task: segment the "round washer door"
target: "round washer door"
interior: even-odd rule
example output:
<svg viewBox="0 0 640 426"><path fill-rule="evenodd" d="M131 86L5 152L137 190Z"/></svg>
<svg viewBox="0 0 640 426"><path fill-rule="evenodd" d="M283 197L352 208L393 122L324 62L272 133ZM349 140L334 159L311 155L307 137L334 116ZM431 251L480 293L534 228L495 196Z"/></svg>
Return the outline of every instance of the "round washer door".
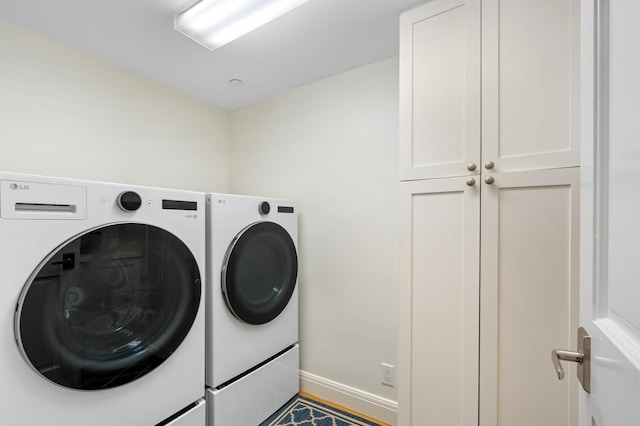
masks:
<svg viewBox="0 0 640 426"><path fill-rule="evenodd" d="M125 223L100 227L70 240L60 246L39 265L23 289L15 316L15 330L18 344L24 356L35 370L52 382L70 388L82 390L106 389L134 381L156 368L176 350L189 332L197 313L201 296L200 272L196 261L188 247L176 236L160 228L148 225Z"/></svg>
<svg viewBox="0 0 640 426"><path fill-rule="evenodd" d="M295 245L289 233L281 226L272 222L257 222L247 227L237 235L227 251L222 269L222 290L227 306L236 318L247 323L256 325L266 323L277 317L286 307L294 291L297 280L298 263Z"/></svg>

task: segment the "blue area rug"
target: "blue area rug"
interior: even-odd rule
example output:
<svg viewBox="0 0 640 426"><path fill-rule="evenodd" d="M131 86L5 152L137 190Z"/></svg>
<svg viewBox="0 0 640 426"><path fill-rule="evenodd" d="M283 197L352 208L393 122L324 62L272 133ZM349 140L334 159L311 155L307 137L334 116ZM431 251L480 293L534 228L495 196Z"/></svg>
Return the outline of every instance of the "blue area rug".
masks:
<svg viewBox="0 0 640 426"><path fill-rule="evenodd" d="M278 411L259 426L379 426L379 424L361 418L352 414L341 411L316 401L298 395L293 398Z"/></svg>

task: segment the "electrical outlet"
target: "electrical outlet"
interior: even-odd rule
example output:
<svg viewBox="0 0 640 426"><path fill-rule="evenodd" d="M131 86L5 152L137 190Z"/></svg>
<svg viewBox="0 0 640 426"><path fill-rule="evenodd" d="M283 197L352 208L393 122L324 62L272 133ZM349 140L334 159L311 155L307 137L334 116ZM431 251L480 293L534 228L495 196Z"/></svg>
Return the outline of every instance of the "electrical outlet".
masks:
<svg viewBox="0 0 640 426"><path fill-rule="evenodd" d="M395 379L394 366L386 363L381 363L381 383L387 386L394 387Z"/></svg>

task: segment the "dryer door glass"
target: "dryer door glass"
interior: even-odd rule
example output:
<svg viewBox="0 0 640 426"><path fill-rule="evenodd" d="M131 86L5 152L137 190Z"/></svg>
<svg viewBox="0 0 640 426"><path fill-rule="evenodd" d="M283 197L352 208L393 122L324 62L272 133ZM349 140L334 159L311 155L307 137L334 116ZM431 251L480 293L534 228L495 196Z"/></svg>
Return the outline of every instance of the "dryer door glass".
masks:
<svg viewBox="0 0 640 426"><path fill-rule="evenodd" d="M41 263L25 286L20 297L15 324L18 343L26 358L35 370L53 382L66 387L85 390L110 388L130 382L152 371L175 351L189 332L197 313L201 296L200 273L196 260L185 244L174 235L160 228L142 224L116 224L95 229L63 244Z"/></svg>
<svg viewBox="0 0 640 426"><path fill-rule="evenodd" d="M258 222L244 229L236 238L226 254L222 275L222 289L228 309L239 319L250 324L264 324L276 318L286 307L295 289L298 266L296 249L293 240L284 228L274 222Z"/></svg>

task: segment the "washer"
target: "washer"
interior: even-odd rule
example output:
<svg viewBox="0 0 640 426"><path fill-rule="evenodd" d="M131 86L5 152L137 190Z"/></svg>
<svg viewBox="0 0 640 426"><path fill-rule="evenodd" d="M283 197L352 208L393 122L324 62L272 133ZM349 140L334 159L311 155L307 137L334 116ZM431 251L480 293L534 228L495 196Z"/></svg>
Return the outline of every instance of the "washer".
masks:
<svg viewBox="0 0 640 426"><path fill-rule="evenodd" d="M267 418L299 391L297 218L296 206L293 201L223 194L207 194L207 280L210 285L207 302L207 355L206 370L208 426L255 426Z"/></svg>
<svg viewBox="0 0 640 426"><path fill-rule="evenodd" d="M2 278L0 289L0 417L3 423L19 426L45 424L53 426L145 426L149 425L200 426L205 425L204 378L205 288L201 280L205 269L205 194L154 188L32 176L0 172L0 270Z"/></svg>

